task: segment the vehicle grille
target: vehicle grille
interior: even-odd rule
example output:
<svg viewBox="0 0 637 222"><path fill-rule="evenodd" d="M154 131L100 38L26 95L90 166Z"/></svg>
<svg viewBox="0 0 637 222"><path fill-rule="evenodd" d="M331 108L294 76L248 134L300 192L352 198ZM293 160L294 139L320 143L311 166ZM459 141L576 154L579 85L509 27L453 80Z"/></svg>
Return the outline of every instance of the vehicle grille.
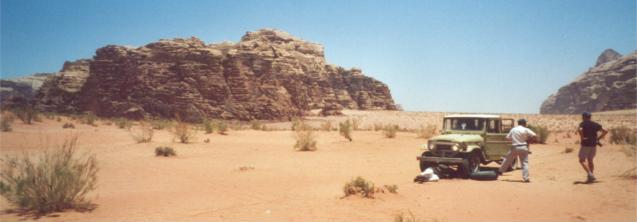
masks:
<svg viewBox="0 0 637 222"><path fill-rule="evenodd" d="M452 145L451 147L451 145L443 144L436 144L435 147L435 149L440 150L451 150Z"/></svg>

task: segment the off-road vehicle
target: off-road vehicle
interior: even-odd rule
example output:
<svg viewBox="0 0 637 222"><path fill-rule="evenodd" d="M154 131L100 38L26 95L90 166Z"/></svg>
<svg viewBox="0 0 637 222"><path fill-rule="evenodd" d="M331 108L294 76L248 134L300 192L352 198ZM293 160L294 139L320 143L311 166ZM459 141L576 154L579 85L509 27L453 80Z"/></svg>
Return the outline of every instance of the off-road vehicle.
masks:
<svg viewBox="0 0 637 222"><path fill-rule="evenodd" d="M497 115L474 114L470 115L462 114L464 115L449 115L444 117L441 135L436 136L428 140L427 144L422 147L426 149L418 158L421 172L430 167L443 176L454 176L444 174L456 174L461 177L468 177L472 173L478 171L481 164L488 164L491 162L496 162L500 165L504 155L508 152L511 146L511 142L506 139L507 134L513 126L513 119L504 119Z"/></svg>

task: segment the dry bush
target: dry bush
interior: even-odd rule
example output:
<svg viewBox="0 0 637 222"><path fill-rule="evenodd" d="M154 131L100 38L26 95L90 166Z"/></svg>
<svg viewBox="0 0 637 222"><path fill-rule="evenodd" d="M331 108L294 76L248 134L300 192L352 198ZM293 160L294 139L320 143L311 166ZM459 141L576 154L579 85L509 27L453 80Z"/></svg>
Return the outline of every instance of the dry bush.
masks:
<svg viewBox="0 0 637 222"><path fill-rule="evenodd" d="M388 192L396 194L394 193L397 193L398 187L397 185L396 185L384 185L384 187Z"/></svg>
<svg viewBox="0 0 637 222"><path fill-rule="evenodd" d="M265 125L258 121L254 120L250 122L250 128L253 130L263 130L265 126Z"/></svg>
<svg viewBox="0 0 637 222"><path fill-rule="evenodd" d="M610 129L610 143L613 144L629 144L636 145L637 143L637 137L634 131L627 127L615 127Z"/></svg>
<svg viewBox="0 0 637 222"><path fill-rule="evenodd" d="M120 118L122 117L115 119L115 124L116 124L118 128L123 129L130 129L132 126L132 122L126 118Z"/></svg>
<svg viewBox="0 0 637 222"><path fill-rule="evenodd" d="M383 132L384 136L387 138L395 138L396 134L396 133L398 130L398 125L388 125L384 127Z"/></svg>
<svg viewBox="0 0 637 222"><path fill-rule="evenodd" d="M196 140L195 136L196 132L189 124L183 121L180 120L182 119L177 118L176 123L174 127L172 132L175 137L176 138L182 143L189 143Z"/></svg>
<svg viewBox="0 0 637 222"><path fill-rule="evenodd" d="M16 108L12 111L23 123L27 124L31 124L35 121L39 122L40 120L39 114L37 110L30 106Z"/></svg>
<svg viewBox="0 0 637 222"><path fill-rule="evenodd" d="M355 131L360 129L360 125L361 121L359 118L355 118L351 119L352 126L352 130L356 130Z"/></svg>
<svg viewBox="0 0 637 222"><path fill-rule="evenodd" d="M324 122L320 125L320 129L323 131L331 131L332 129L332 123L330 121L326 121Z"/></svg>
<svg viewBox="0 0 637 222"><path fill-rule="evenodd" d="M173 122L171 120L165 119L155 119L151 121L152 128L158 130L169 129L173 126Z"/></svg>
<svg viewBox="0 0 637 222"><path fill-rule="evenodd" d="M339 131L340 135L344 137L350 141L352 141L352 134L351 136L352 130L352 125L350 121L351 120L346 120L345 122L339 123Z"/></svg>
<svg viewBox="0 0 637 222"><path fill-rule="evenodd" d="M132 131L131 134L134 140L138 143L146 143L151 142L154 134L154 129L153 125L144 121L141 121L135 131Z"/></svg>
<svg viewBox="0 0 637 222"><path fill-rule="evenodd" d="M376 191L376 189L373 183L369 182L361 177L357 177L344 185L343 190L345 198L347 196L360 194L362 197L369 198L374 198L374 194Z"/></svg>
<svg viewBox="0 0 637 222"><path fill-rule="evenodd" d="M156 147L155 152L155 156L163 156L165 157L176 156L176 152L173 148L169 147Z"/></svg>
<svg viewBox="0 0 637 222"><path fill-rule="evenodd" d="M72 123L67 123L63 124L62 128L67 129L74 129L75 127L76 126Z"/></svg>
<svg viewBox="0 0 637 222"><path fill-rule="evenodd" d="M384 127L382 124L378 123L374 123L373 126L373 130L375 131L379 131L383 129Z"/></svg>
<svg viewBox="0 0 637 222"><path fill-rule="evenodd" d="M97 124L95 123L97 119L97 116L92 112L88 112L83 115L82 115L80 119L80 123L89 125L93 126L97 126Z"/></svg>
<svg viewBox="0 0 637 222"><path fill-rule="evenodd" d="M202 125L203 128L206 133L206 134L210 134L214 132L214 127L212 121L208 119L204 119Z"/></svg>
<svg viewBox="0 0 637 222"><path fill-rule="evenodd" d="M570 147L565 147L564 151L562 152L565 153L570 153L574 151L574 149Z"/></svg>
<svg viewBox="0 0 637 222"><path fill-rule="evenodd" d="M417 132L417 138L429 139L435 135L436 135L437 128L435 125L431 125L423 126L421 125Z"/></svg>
<svg viewBox="0 0 637 222"><path fill-rule="evenodd" d="M97 174L98 170L96 157L92 155L86 155L78 156L76 151L78 136L71 136L61 146L44 151L37 159L26 155L20 156L6 157L2 159L2 167L0 173L0 195L4 196L8 201L23 209L36 211L40 213L45 213L67 209L83 209L90 207L90 203L84 199L86 194L95 189L97 182Z"/></svg>
<svg viewBox="0 0 637 222"><path fill-rule="evenodd" d="M223 135L227 135L228 125L223 121L215 121L213 126L217 129L218 134Z"/></svg>
<svg viewBox="0 0 637 222"><path fill-rule="evenodd" d="M4 132L7 132L12 131L12 126L14 119L15 121L15 115L14 117L13 113L8 112L3 112L1 117L0 115L0 130Z"/></svg>
<svg viewBox="0 0 637 222"><path fill-rule="evenodd" d="M294 149L298 151L314 151L317 149L316 142L316 136L314 131L310 126L303 122L300 122L295 128L294 132L294 136L296 140L296 142L294 146Z"/></svg>
<svg viewBox="0 0 637 222"><path fill-rule="evenodd" d="M424 220L417 219L414 214L410 211L407 213L409 213L408 216L406 216L402 213L395 215L394 220L394 222L424 222Z"/></svg>
<svg viewBox="0 0 637 222"><path fill-rule="evenodd" d="M530 125L527 127L537 134L537 142L542 144L546 144L547 139L550 134L550 132L547 127L538 125L537 126L531 125Z"/></svg>

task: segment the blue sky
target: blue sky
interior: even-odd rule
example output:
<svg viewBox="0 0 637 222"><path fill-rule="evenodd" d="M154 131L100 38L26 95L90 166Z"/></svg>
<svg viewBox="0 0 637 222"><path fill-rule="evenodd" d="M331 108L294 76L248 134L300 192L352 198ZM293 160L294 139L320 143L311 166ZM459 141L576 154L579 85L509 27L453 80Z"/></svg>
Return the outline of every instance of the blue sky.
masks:
<svg viewBox="0 0 637 222"><path fill-rule="evenodd" d="M537 113L543 100L593 65L598 55L606 48L612 48L623 54L632 53L636 48L636 1L495 1L301 1L175 1L147 0L121 1L115 0L53 1L1 0L1 9L1 78L8 78L39 72L52 72L60 69L64 61L93 57L96 48L111 44L140 46L163 38L196 36L209 43L225 41L238 41L244 33L266 27L280 29L306 40L323 44L328 62L348 68L360 67L364 73L388 84L395 99L405 110L416 111L502 112L511 113Z"/></svg>

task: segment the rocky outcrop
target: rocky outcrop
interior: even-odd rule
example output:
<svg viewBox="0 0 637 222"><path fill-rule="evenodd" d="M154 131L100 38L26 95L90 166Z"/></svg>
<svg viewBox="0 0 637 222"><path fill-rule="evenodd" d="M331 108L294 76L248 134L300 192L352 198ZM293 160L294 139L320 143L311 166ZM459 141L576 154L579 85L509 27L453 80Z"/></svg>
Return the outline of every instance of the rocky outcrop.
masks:
<svg viewBox="0 0 637 222"><path fill-rule="evenodd" d="M23 77L11 79L4 79L0 80L0 104L4 110L4 108L9 108L28 105L31 104L38 89L42 86L46 79L53 75L53 73L37 73L30 76Z"/></svg>
<svg viewBox="0 0 637 222"><path fill-rule="evenodd" d="M637 79L636 75L637 67L637 52L623 56L611 49L602 52L597 61L597 65L581 75L574 81L568 85L561 87L556 94L551 95L543 103L539 113L548 114L571 114L580 113L584 111L603 111L627 109L633 109L637 108Z"/></svg>
<svg viewBox="0 0 637 222"><path fill-rule="evenodd" d="M396 109L388 87L381 82L366 76L358 69L346 69L326 63L322 45L304 41L281 31L269 29L246 33L238 43L207 44L197 38L162 40L136 48L112 45L98 49L92 60L83 60L73 63L67 63L60 73L47 81L37 96L40 109L64 112L78 112L91 111L101 116L125 116L133 118L152 117L173 117L177 115L191 121L197 121L205 117L246 120L257 119L284 119L305 114L308 110L329 107L342 107L350 109Z"/></svg>

